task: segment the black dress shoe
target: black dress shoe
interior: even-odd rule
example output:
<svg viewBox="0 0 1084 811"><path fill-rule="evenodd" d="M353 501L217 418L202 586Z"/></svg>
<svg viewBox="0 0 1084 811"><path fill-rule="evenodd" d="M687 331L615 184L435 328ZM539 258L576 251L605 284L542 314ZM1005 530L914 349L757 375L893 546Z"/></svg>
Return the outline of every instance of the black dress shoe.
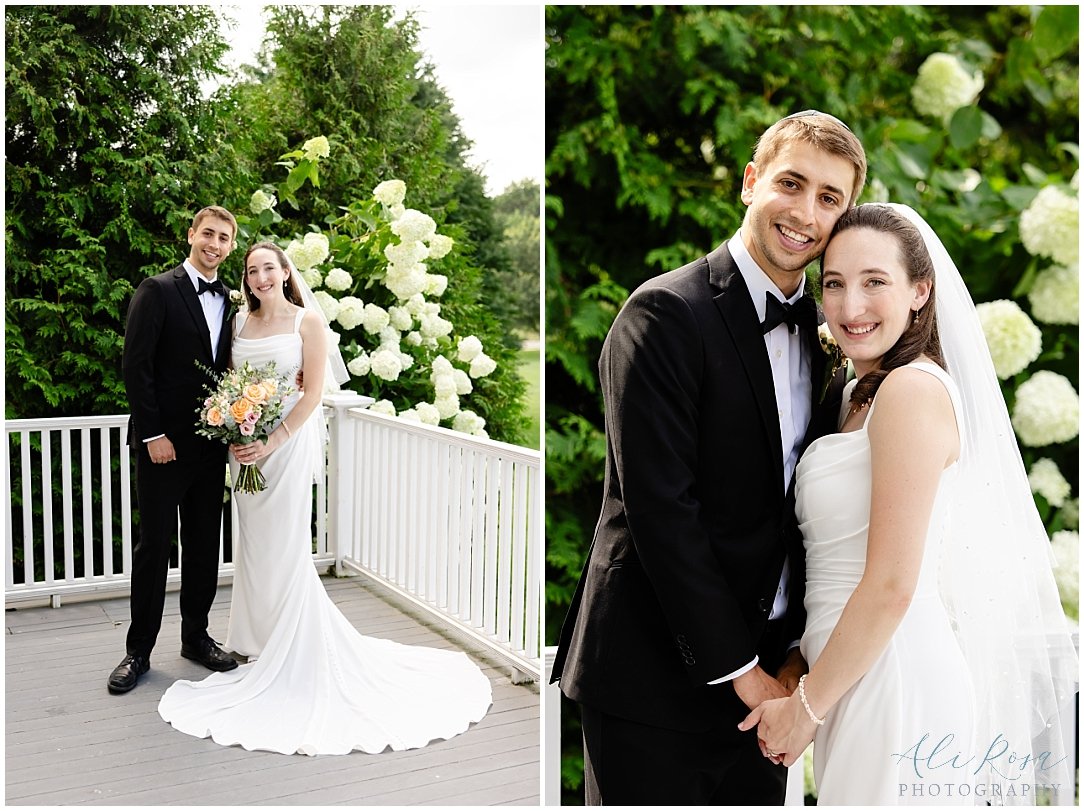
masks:
<svg viewBox="0 0 1084 811"><path fill-rule="evenodd" d="M238 667L238 662L226 653L210 638L206 638L193 644L182 644L181 651L182 657L198 662L207 668L214 671L227 671Z"/></svg>
<svg viewBox="0 0 1084 811"><path fill-rule="evenodd" d="M118 694L126 693L136 686L140 677L150 670L149 657L129 654L122 661L112 672L108 680L109 693Z"/></svg>

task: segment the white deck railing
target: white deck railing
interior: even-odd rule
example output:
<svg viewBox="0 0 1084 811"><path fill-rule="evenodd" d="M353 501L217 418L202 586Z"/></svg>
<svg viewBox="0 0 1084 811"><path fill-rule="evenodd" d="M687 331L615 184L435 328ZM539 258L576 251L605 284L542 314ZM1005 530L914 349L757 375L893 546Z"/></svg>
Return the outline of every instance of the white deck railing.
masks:
<svg viewBox="0 0 1084 811"><path fill-rule="evenodd" d="M322 567L335 563L338 573L357 572L377 581L444 622L482 643L532 679L541 677L541 493L539 452L370 413L360 408L372 401L351 392L325 397L330 439L326 482L317 485L314 507L314 562ZM130 452L125 440L128 416L7 420L3 472L6 496L5 602L47 598L57 607L64 595L128 590L130 586L134 499ZM231 578L233 567L225 541L220 552L220 577ZM237 512L231 509L222 534L233 538ZM171 583L180 579L176 556L167 576Z"/></svg>

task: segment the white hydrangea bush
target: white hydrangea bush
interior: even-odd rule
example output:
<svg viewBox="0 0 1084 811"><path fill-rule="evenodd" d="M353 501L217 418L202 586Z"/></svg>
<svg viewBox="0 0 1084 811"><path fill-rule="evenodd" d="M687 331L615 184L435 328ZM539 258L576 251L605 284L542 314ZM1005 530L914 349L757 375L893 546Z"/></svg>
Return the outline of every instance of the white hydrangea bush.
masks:
<svg viewBox="0 0 1084 811"><path fill-rule="evenodd" d="M1007 379L1022 371L1040 356L1042 345L1042 333L1030 318L1014 301L998 300L979 304L976 308L991 354L998 378Z"/></svg>
<svg viewBox="0 0 1084 811"><path fill-rule="evenodd" d="M449 255L455 244L452 238L437 232L436 222L426 213L406 207L407 186L402 180L394 179L381 182L372 192L376 224L368 238L387 242L379 253L380 271L366 274L351 264L332 248L328 235L315 231L293 239L285 250L313 290L318 303L341 338L341 345L348 370L354 378L371 378L379 391L387 393L389 383L401 383L405 374L424 382L430 396L421 402L404 401L398 410L391 397L382 397L370 411L486 437L485 420L462 402L474 392L475 382L492 374L498 366L475 335L457 336L454 323L443 314L440 300L450 284L447 275L431 271L430 265ZM305 153L320 156L324 145L314 140L305 143ZM263 199L254 199L253 205L264 205Z"/></svg>
<svg viewBox="0 0 1084 811"><path fill-rule="evenodd" d="M1079 397L1071 382L1064 376L1048 370L1042 370L1037 372L1018 387L1011 417L1012 424L1021 442L1027 446L1038 447L1070 441L1079 434Z"/></svg>
<svg viewBox="0 0 1084 811"><path fill-rule="evenodd" d="M1063 507L1071 493L1071 485L1065 478L1054 461L1048 458L1042 458L1033 463L1028 473L1028 479L1032 492L1042 496L1052 507Z"/></svg>
<svg viewBox="0 0 1084 811"><path fill-rule="evenodd" d="M948 120L957 109L974 104L984 86L984 81L981 71L969 72L958 58L950 54L938 52L930 55L918 69L917 78L912 88L912 101L916 110L921 114L944 121Z"/></svg>
<svg viewBox="0 0 1084 811"><path fill-rule="evenodd" d="M1051 185L1042 188L1027 208L1021 213L1019 227L1021 241L1028 252L1034 256L1048 257L1061 266L1077 265L1079 255L1079 200L1077 196L1068 194L1057 186Z"/></svg>

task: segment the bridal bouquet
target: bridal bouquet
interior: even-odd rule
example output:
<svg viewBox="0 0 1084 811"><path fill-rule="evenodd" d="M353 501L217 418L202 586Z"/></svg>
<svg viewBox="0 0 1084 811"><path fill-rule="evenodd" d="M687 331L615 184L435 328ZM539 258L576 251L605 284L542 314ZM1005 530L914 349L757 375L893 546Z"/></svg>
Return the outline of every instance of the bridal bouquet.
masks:
<svg viewBox="0 0 1084 811"><path fill-rule="evenodd" d="M238 369L228 371L217 377L217 386L208 388L208 396L198 411L197 434L227 443L246 444L266 439L277 424L282 411L284 399L293 392L285 377L275 375L274 361L256 369L246 362ZM266 481L260 470L253 464L243 464L234 483L234 492L256 494L266 488Z"/></svg>

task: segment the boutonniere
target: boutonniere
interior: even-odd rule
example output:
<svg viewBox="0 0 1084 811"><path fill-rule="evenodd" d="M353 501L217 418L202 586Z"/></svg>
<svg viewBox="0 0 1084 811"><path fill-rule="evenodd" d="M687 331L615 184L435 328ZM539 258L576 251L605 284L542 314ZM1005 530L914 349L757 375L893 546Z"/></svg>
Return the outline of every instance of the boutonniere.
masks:
<svg viewBox="0 0 1084 811"><path fill-rule="evenodd" d="M828 356L818 402L822 404L832 380L838 371L847 363L847 359L829 329L827 322L818 326L818 336L821 349Z"/></svg>
<svg viewBox="0 0 1084 811"><path fill-rule="evenodd" d="M245 297L242 291L231 289L228 294L226 320L227 322L234 317L239 310L245 303Z"/></svg>

